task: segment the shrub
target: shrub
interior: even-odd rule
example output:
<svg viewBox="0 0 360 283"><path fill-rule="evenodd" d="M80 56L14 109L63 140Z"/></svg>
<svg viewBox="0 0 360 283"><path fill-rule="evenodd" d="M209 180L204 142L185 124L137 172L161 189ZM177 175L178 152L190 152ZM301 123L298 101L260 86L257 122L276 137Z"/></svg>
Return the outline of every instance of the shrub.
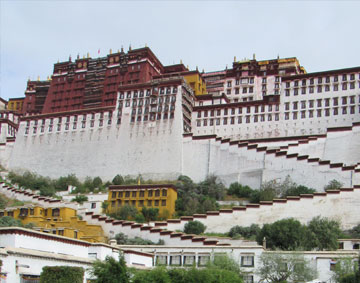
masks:
<svg viewBox="0 0 360 283"><path fill-rule="evenodd" d="M344 184L340 182L334 179L330 181L329 184L324 187L324 191L331 190L335 190L340 189L343 185Z"/></svg>
<svg viewBox="0 0 360 283"><path fill-rule="evenodd" d="M123 233L118 233L117 235L116 233L115 239L119 245L164 245L164 241L160 239L158 243L155 243L150 240L145 239L138 237L132 238L128 238L128 236Z"/></svg>
<svg viewBox="0 0 360 283"><path fill-rule="evenodd" d="M80 204L81 204L86 201L88 201L88 197L84 195L78 195L70 201L75 202L76 202Z"/></svg>
<svg viewBox="0 0 360 283"><path fill-rule="evenodd" d="M83 283L84 269L80 267L62 266L44 266L40 276L40 283L66 283L70 282L75 283Z"/></svg>
<svg viewBox="0 0 360 283"><path fill-rule="evenodd" d="M136 208L136 207L127 204L122 206L114 212L109 214L111 215L110 216L116 219L123 220L134 220L138 212Z"/></svg>
<svg viewBox="0 0 360 283"><path fill-rule="evenodd" d="M229 195L234 195L240 198L250 198L251 195L253 191L249 186L244 186L240 184L237 182L230 184L230 186L228 192Z"/></svg>
<svg viewBox="0 0 360 283"><path fill-rule="evenodd" d="M158 208L154 208L150 207L149 208L143 207L141 211L141 212L144 217L146 221L146 222L155 221L157 218L159 214L159 210Z"/></svg>
<svg viewBox="0 0 360 283"><path fill-rule="evenodd" d="M229 232L228 235L233 238L239 236L244 237L242 238L248 239L256 237L260 232L261 230L258 224L252 224L252 225L247 227L237 226L232 227Z"/></svg>
<svg viewBox="0 0 360 283"><path fill-rule="evenodd" d="M0 218L0 227L23 227L23 226L20 220L15 219L12 217L8 216L4 216Z"/></svg>
<svg viewBox="0 0 360 283"><path fill-rule="evenodd" d="M90 282L99 283L110 283L117 282L126 283L130 282L130 275L127 269L125 261L123 257L119 257L118 261L112 257L107 256L104 261L96 260L93 264L90 270L91 275L96 278L95 280ZM72 281L67 281L70 282Z"/></svg>
<svg viewBox="0 0 360 283"><path fill-rule="evenodd" d="M189 222L185 224L184 228L184 232L188 234L197 234L197 235L202 233L206 230L206 226L202 223L198 221L189 221Z"/></svg>

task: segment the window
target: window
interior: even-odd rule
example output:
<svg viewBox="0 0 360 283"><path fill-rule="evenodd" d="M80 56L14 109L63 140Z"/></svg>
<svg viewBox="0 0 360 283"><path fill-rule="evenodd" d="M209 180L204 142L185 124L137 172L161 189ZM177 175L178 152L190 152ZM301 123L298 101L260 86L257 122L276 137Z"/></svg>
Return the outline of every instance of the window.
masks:
<svg viewBox="0 0 360 283"><path fill-rule="evenodd" d="M342 80L345 81L347 80L347 75L345 73L342 77Z"/></svg>
<svg viewBox="0 0 360 283"><path fill-rule="evenodd" d="M126 198L130 197L130 192L128 191L125 192L125 196Z"/></svg>
<svg viewBox="0 0 360 283"><path fill-rule="evenodd" d="M301 109L305 109L306 107L306 101L301 101Z"/></svg>
<svg viewBox="0 0 360 283"><path fill-rule="evenodd" d="M148 192L148 197L152 197L153 196L153 192L154 191L150 190Z"/></svg>
<svg viewBox="0 0 360 283"><path fill-rule="evenodd" d="M355 96L351 96L350 99L350 104L354 104L355 102Z"/></svg>
<svg viewBox="0 0 360 283"><path fill-rule="evenodd" d="M285 110L289 110L290 106L289 108L289 102L286 102L285 105Z"/></svg>
<svg viewBox="0 0 360 283"><path fill-rule="evenodd" d="M323 100L319 99L317 101L317 107L322 107L322 101Z"/></svg>
<svg viewBox="0 0 360 283"><path fill-rule="evenodd" d="M156 190L155 193L155 197L159 197L160 195L160 190Z"/></svg>
<svg viewBox="0 0 360 283"><path fill-rule="evenodd" d="M293 112L293 120L296 120L297 118L297 112Z"/></svg>
<svg viewBox="0 0 360 283"><path fill-rule="evenodd" d="M297 96L298 94L298 88L295 88L294 91L294 96Z"/></svg>
<svg viewBox="0 0 360 283"><path fill-rule="evenodd" d="M246 283L253 283L254 281L254 276L252 275L243 275L243 282Z"/></svg>
<svg viewBox="0 0 360 283"><path fill-rule="evenodd" d="M254 256L252 255L242 255L241 258L241 266L244 267L254 267Z"/></svg>
<svg viewBox="0 0 360 283"><path fill-rule="evenodd" d="M112 192L112 198L116 198L116 192Z"/></svg>
<svg viewBox="0 0 360 283"><path fill-rule="evenodd" d="M132 192L132 197L136 197L137 196L137 192L135 191Z"/></svg>
<svg viewBox="0 0 360 283"><path fill-rule="evenodd" d="M337 98L333 98L333 105L336 106L338 105L338 98L336 97Z"/></svg>
<svg viewBox="0 0 360 283"><path fill-rule="evenodd" d="M320 109L318 110L317 111L317 117L321 117L322 115L322 110Z"/></svg>
<svg viewBox="0 0 360 283"><path fill-rule="evenodd" d="M293 110L297 110L298 108L298 102L293 102Z"/></svg>
<svg viewBox="0 0 360 283"><path fill-rule="evenodd" d="M231 81L228 81L227 83L227 87L231 87L231 83L232 85Z"/></svg>
<svg viewBox="0 0 360 283"><path fill-rule="evenodd" d="M355 89L355 82L351 82L350 85L350 89Z"/></svg>
<svg viewBox="0 0 360 283"><path fill-rule="evenodd" d="M347 90L347 83L343 83L342 86L342 90Z"/></svg>
<svg viewBox="0 0 360 283"><path fill-rule="evenodd" d="M309 108L313 108L314 106L314 101L313 100L309 100Z"/></svg>
<svg viewBox="0 0 360 283"><path fill-rule="evenodd" d="M309 93L314 93L314 88L315 87L311 86L309 88Z"/></svg>
<svg viewBox="0 0 360 283"><path fill-rule="evenodd" d="M325 101L325 107L329 107L330 103L330 99L328 98L326 98Z"/></svg>
<svg viewBox="0 0 360 283"><path fill-rule="evenodd" d="M338 84L334 84L333 89L333 91L338 91Z"/></svg>
<svg viewBox="0 0 360 283"><path fill-rule="evenodd" d="M320 93L322 92L322 86L318 86L317 88L317 92Z"/></svg>
<svg viewBox="0 0 360 283"><path fill-rule="evenodd" d="M290 96L290 91L291 90L287 89L286 88L285 93L286 96Z"/></svg>
<svg viewBox="0 0 360 283"><path fill-rule="evenodd" d="M166 206L166 200L162 200L161 202L161 206Z"/></svg>
<svg viewBox="0 0 360 283"><path fill-rule="evenodd" d="M345 105L347 104L347 97L342 97L342 104Z"/></svg>
<svg viewBox="0 0 360 283"><path fill-rule="evenodd" d="M285 114L285 120L289 120L289 113L287 111Z"/></svg>
<svg viewBox="0 0 360 283"><path fill-rule="evenodd" d="M301 94L306 94L306 87L302 87L301 90Z"/></svg>
<svg viewBox="0 0 360 283"><path fill-rule="evenodd" d="M325 109L325 116L328 116L326 117L330 116L330 109Z"/></svg>
<svg viewBox="0 0 360 283"><path fill-rule="evenodd" d="M333 111L333 115L338 115L338 108L334 108Z"/></svg>
<svg viewBox="0 0 360 283"><path fill-rule="evenodd" d="M330 86L329 85L325 85L325 92L331 91L330 90Z"/></svg>
<svg viewBox="0 0 360 283"><path fill-rule="evenodd" d="M200 255L198 258L198 265L201 266L206 266L210 260L210 256L208 255Z"/></svg>
<svg viewBox="0 0 360 283"><path fill-rule="evenodd" d="M152 200L148 200L147 202L147 206L150 206L151 208L152 204Z"/></svg>
<svg viewBox="0 0 360 283"><path fill-rule="evenodd" d="M154 206L159 206L159 200L155 200L154 202Z"/></svg>

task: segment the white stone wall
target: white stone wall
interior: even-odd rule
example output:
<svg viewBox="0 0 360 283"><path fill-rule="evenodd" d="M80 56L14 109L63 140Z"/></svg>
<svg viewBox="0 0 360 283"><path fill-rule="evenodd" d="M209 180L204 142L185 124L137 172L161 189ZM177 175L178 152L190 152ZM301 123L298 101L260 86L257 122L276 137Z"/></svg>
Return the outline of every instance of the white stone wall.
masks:
<svg viewBox="0 0 360 283"><path fill-rule="evenodd" d="M351 191L342 191L339 193L329 193L325 196L321 195L315 195L311 198L289 199L284 202L275 202L268 205L263 204L259 206L250 205L246 206L246 210L235 210L228 212L221 212L217 215L209 215L205 218L194 218L194 220L200 221L207 227L206 232L216 232L221 233L228 232L232 227L237 225L242 226L249 226L255 223L261 226L267 223L272 223L279 220L287 218L294 218L305 224L313 218L317 216L325 217L340 221L341 225L343 229L350 229L360 223L360 189L358 188ZM169 223L165 228L173 231L178 230L182 230L187 221L183 220L179 223Z"/></svg>
<svg viewBox="0 0 360 283"><path fill-rule="evenodd" d="M350 187L357 183L356 178L359 173L355 174L353 170L342 170L342 168L331 168L328 164L320 165L319 162L308 162L308 159L298 160L297 157L290 158L286 155L280 156L274 153L268 153L265 151L259 151L255 148L249 148L246 146L238 147L238 144L233 144L212 138L200 139L186 137L184 140L184 164L189 164L183 167L183 174L189 176L197 182L204 180L209 174L213 174L219 177L225 185L230 185L230 183L237 181L242 184L257 189L264 182L276 179L279 183L289 175L295 183L314 188L318 191L323 191L324 186L334 179L342 182L345 187ZM358 153L355 145L360 145L360 140L358 135L350 135L343 139L344 147L337 138L330 143L334 144L337 143L339 147L344 149L343 153L349 150L353 152L355 157ZM347 147L346 142L351 139L352 147ZM343 162L347 163L351 163L350 156L346 161L344 156ZM326 155L326 150L323 150L323 155ZM329 145L328 150L332 150ZM315 158L319 155L315 153Z"/></svg>
<svg viewBox="0 0 360 283"><path fill-rule="evenodd" d="M183 131L181 95L183 87L179 86L175 107L175 114L173 119L131 123L131 107L124 107L122 113L121 124L117 124L117 111L112 112L111 126L107 124L109 118L105 115L103 126L99 126L100 118L100 112L92 119L91 114L87 114L85 127L82 128L82 115L78 117L77 128L73 130L74 116L70 117L68 129L66 129L66 120L63 116L60 125L58 117L53 119L52 131L49 133L50 118L46 119L42 130L41 120L20 123L16 141L9 165L9 169L19 171L29 169L41 175L55 178L74 173L82 180L87 176L99 176L104 180L112 180L116 174L136 176L140 174L146 179L174 179L181 174L182 146L182 135ZM94 126L90 127L93 120Z"/></svg>

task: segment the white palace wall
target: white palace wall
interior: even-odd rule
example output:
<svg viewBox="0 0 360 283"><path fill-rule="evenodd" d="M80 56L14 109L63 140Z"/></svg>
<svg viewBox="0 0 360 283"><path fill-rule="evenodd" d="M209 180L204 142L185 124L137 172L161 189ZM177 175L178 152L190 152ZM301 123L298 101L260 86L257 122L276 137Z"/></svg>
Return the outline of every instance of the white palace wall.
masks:
<svg viewBox="0 0 360 283"><path fill-rule="evenodd" d="M355 184L358 184L359 174L352 170L344 170L341 164L334 167L327 162L319 163L322 161L310 162L311 156L304 158L300 157L296 154L289 154L285 151L273 152L255 145L242 145L238 143L219 139L215 139L215 137L207 136L209 137L184 137L184 165L184 175L188 175L196 181L200 181L210 174L218 176L225 185L228 185L236 180L243 185L247 185L253 188L259 188L261 184L267 181L275 180L279 182L290 176L293 181L299 184L314 188L318 191L322 191L325 185L334 179L342 182L345 187L350 187ZM340 139L336 139L328 144L337 143L340 148L345 147L344 151L350 148L346 145L348 138ZM353 135L351 143L360 145L359 135ZM356 157L357 153L354 145L353 151ZM324 148L323 155L325 157L327 148ZM339 137L335 134L330 136ZM340 142L344 140L344 145Z"/></svg>
<svg viewBox="0 0 360 283"><path fill-rule="evenodd" d="M181 97L176 100L175 114L173 119L154 121L130 123L131 108L124 108L121 120L121 124L117 124L116 112L112 113L111 125L108 125L109 116L104 118L104 126L99 126L100 113L96 113L95 118L91 119L91 114L87 114L85 128L81 127L82 114L77 124L77 129L73 129L74 116L70 116L69 129L65 129L64 121L66 117L62 117L61 129L57 130L58 118L54 118L53 131L49 133L50 121L48 117L45 122L44 132L39 131L41 126L37 126L37 132L33 133L34 121L30 122L28 133L24 134L27 126L26 121L21 122L11 158L8 165L8 169L19 171L30 170L44 176L55 178L74 173L82 180L87 176L99 176L105 180L111 180L116 174L136 176L140 174L146 179L175 179L181 174L182 144L182 135L183 129L181 105ZM94 126L90 127L91 120ZM181 86L178 91L181 93Z"/></svg>
<svg viewBox="0 0 360 283"><path fill-rule="evenodd" d="M188 221L193 219L201 222L207 227L206 232L223 233L229 231L234 225L245 226L249 226L254 223L256 223L261 226L267 223L272 223L281 219L290 218L294 218L305 224L313 218L317 216L325 217L340 221L341 225L343 229L349 229L359 224L360 206L360 188L359 186L353 190L349 189L311 195L305 195L301 197L290 197L286 200L275 200L272 202L262 202L260 205L256 204L251 204L244 207L239 207L232 209L219 210L221 212L208 213L204 215L195 216L190 219L186 218L176 222L169 221L164 228L174 231L183 229L185 224Z"/></svg>

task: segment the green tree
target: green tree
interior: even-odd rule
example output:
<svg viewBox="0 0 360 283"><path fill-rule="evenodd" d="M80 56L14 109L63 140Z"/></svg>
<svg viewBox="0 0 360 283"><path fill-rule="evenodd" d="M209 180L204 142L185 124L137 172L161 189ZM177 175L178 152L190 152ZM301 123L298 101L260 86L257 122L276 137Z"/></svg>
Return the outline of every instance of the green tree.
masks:
<svg viewBox="0 0 360 283"><path fill-rule="evenodd" d="M70 201L75 202L76 202L80 204L84 204L82 203L88 201L88 197L84 195L78 195Z"/></svg>
<svg viewBox="0 0 360 283"><path fill-rule="evenodd" d="M332 278L335 282L342 283L342 282L350 279L351 278L356 278L356 273L358 270L358 264L355 260L354 258L341 258L336 260L335 268L333 271L334 274Z"/></svg>
<svg viewBox="0 0 360 283"><path fill-rule="evenodd" d="M143 215L147 223L148 222L157 220L159 214L159 210L158 208L154 208L148 207L150 208L143 207L141 211L142 215Z"/></svg>
<svg viewBox="0 0 360 283"><path fill-rule="evenodd" d="M40 283L66 283L70 282L75 283L82 283L84 279L83 280L84 274L84 270L82 267L62 266L45 266L42 271L40 275Z"/></svg>
<svg viewBox="0 0 360 283"><path fill-rule="evenodd" d="M92 182L93 187L96 188L100 188L102 184L103 183L101 178L99 177L95 177Z"/></svg>
<svg viewBox="0 0 360 283"><path fill-rule="evenodd" d="M93 179L91 177L87 176L84 181L82 185L85 189L87 191L93 191L95 187L94 187L93 183Z"/></svg>
<svg viewBox="0 0 360 283"><path fill-rule="evenodd" d="M228 192L229 195L235 195L240 198L250 198L251 195L253 191L249 186L244 186L240 184L237 182L230 184L230 186Z"/></svg>
<svg viewBox="0 0 360 283"><path fill-rule="evenodd" d="M185 224L184 228L184 232L188 234L197 234L197 235L202 233L206 230L206 226L202 223L200 221L196 221L190 221Z"/></svg>
<svg viewBox="0 0 360 283"><path fill-rule="evenodd" d="M4 216L0 218L0 227L23 227L23 226L20 220L15 219L12 217L8 216Z"/></svg>
<svg viewBox="0 0 360 283"><path fill-rule="evenodd" d="M171 281L170 277L167 271L164 267L157 267L149 271L139 271L135 272L133 279L132 277L132 282L135 283L173 283L173 281Z"/></svg>
<svg viewBox="0 0 360 283"><path fill-rule="evenodd" d="M340 223L336 221L325 218L321 218L319 215L310 221L307 227L306 239L304 244L306 249L309 250L315 249L320 250L335 250L338 248L338 244L337 240L342 234L340 227Z"/></svg>
<svg viewBox="0 0 360 283"><path fill-rule="evenodd" d="M136 208L136 207L126 204L125 204L112 213L110 213L110 216L116 219L121 220L134 220L138 212Z"/></svg>
<svg viewBox="0 0 360 283"><path fill-rule="evenodd" d="M7 203L5 199L0 195L0 209L2 209L6 208Z"/></svg>
<svg viewBox="0 0 360 283"><path fill-rule="evenodd" d="M67 190L69 185L76 187L78 187L80 186L80 182L76 176L74 175L76 174L71 174L65 177L61 177L54 181L54 186L56 191L65 191Z"/></svg>
<svg viewBox="0 0 360 283"><path fill-rule="evenodd" d="M259 245L261 245L265 237L266 239L266 243L268 248L272 249L291 250L296 250L303 247L303 241L306 231L305 227L297 220L290 218L277 221L271 224L265 224L257 235L256 239Z"/></svg>
<svg viewBox="0 0 360 283"><path fill-rule="evenodd" d="M113 178L112 183L114 185L123 185L124 183L124 178L120 175L119 174L117 175Z"/></svg>
<svg viewBox="0 0 360 283"><path fill-rule="evenodd" d="M335 190L340 189L343 185L344 184L334 179L332 180L324 187L324 191L331 190Z"/></svg>
<svg viewBox="0 0 360 283"><path fill-rule="evenodd" d="M258 276L261 278L261 282L277 283L284 282L304 282L309 281L315 279L317 275L316 270L313 265L303 257L303 255L295 253L264 252L260 257L259 267L257 271Z"/></svg>
<svg viewBox="0 0 360 283"><path fill-rule="evenodd" d="M90 270L90 274L95 278L94 283L113 283L117 282L122 283L126 283L130 282L130 275L127 269L125 261L123 257L119 257L118 261L112 257L107 256L104 261L98 260L94 262Z"/></svg>

